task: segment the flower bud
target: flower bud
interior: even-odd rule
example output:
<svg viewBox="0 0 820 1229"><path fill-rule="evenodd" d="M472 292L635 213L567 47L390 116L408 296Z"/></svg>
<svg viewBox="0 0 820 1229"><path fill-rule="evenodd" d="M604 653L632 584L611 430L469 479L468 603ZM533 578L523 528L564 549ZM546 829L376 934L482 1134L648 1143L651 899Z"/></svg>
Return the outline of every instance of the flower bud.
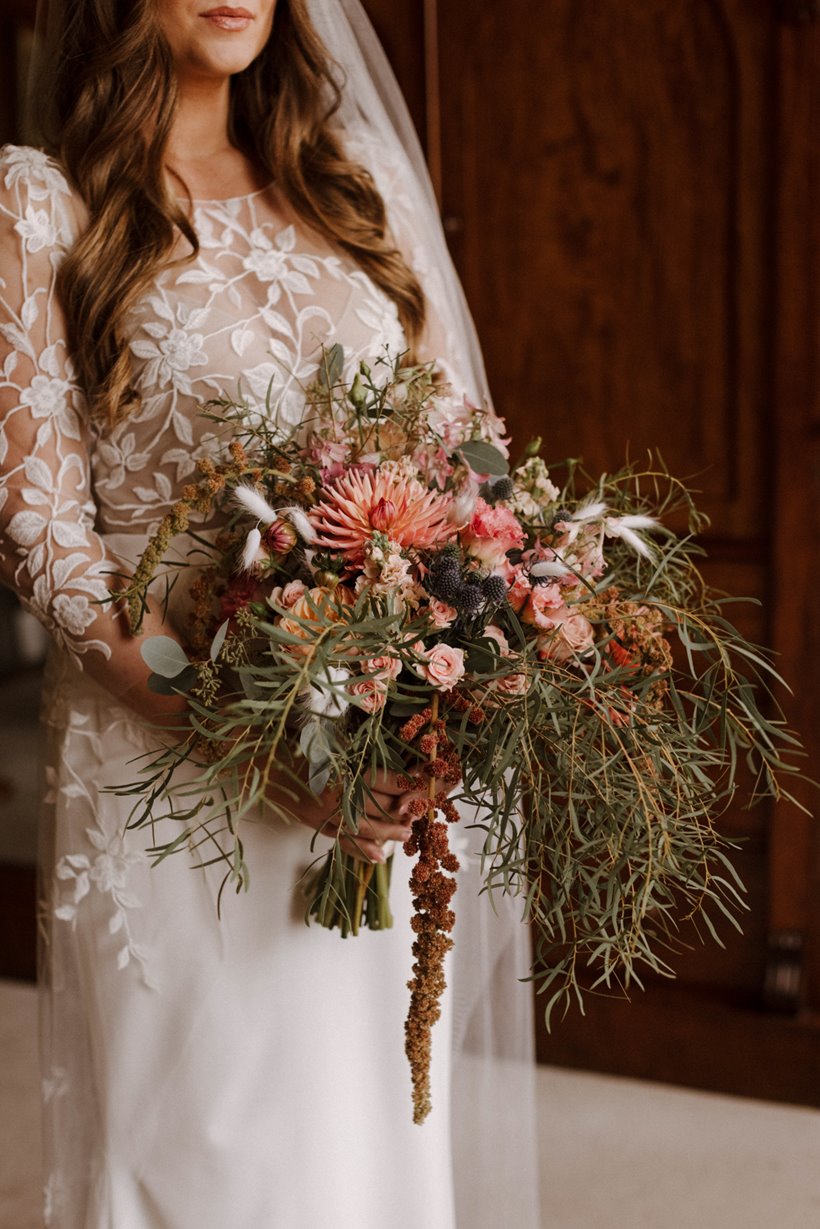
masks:
<svg viewBox="0 0 820 1229"><path fill-rule="evenodd" d="M393 523L396 513L396 507L395 502L385 497L381 497L376 504L372 507L369 516L370 525L375 529L383 532L388 530Z"/></svg>
<svg viewBox="0 0 820 1229"><path fill-rule="evenodd" d="M328 571L317 571L314 575L314 581L316 586L331 590L335 589L340 581L340 576L334 572Z"/></svg>
<svg viewBox="0 0 820 1229"><path fill-rule="evenodd" d="M530 440L525 449L525 455L528 457L535 457L540 453L542 446L542 437L538 436Z"/></svg>
<svg viewBox="0 0 820 1229"><path fill-rule="evenodd" d="M278 519L266 528L262 539L266 547L275 554L286 554L295 546L298 538L295 528L289 521Z"/></svg>
<svg viewBox="0 0 820 1229"><path fill-rule="evenodd" d="M366 398L366 391L359 372L357 372L347 397L356 409L361 409L365 402Z"/></svg>

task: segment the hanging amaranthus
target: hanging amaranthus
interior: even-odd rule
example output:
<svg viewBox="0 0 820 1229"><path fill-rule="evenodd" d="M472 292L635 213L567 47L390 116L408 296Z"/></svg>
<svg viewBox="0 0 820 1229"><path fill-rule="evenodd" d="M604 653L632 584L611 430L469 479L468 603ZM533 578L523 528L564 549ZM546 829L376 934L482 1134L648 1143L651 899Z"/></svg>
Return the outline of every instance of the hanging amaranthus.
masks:
<svg viewBox="0 0 820 1229"><path fill-rule="evenodd" d="M439 784L452 787L461 780L461 770L455 749L446 734L446 723L438 718L439 697L435 695L430 706L405 726L405 735L429 722L429 730L418 739L419 750L429 757L418 776L401 781L408 789L417 790L425 784L427 797L414 799L410 809L414 817L411 835L403 848L408 855L419 854L410 878L414 912L412 927L416 936L412 950L414 956L413 977L408 984L411 1000L405 1027L405 1049L411 1068L413 1091L414 1123L424 1122L431 1108L430 1072L432 1029L441 1014L441 999L446 986L444 971L445 956L454 944L449 936L455 922L455 912L449 907L458 884L453 876L459 869L458 860L449 847L447 824L458 821L458 812L448 797L448 789L438 789ZM440 812L446 822L436 819Z"/></svg>

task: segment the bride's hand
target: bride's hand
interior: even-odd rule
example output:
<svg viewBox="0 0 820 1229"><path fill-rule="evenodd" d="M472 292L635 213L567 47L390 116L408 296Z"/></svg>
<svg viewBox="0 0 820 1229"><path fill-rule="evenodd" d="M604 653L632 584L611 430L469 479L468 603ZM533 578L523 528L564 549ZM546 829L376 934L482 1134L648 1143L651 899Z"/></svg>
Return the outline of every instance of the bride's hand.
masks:
<svg viewBox="0 0 820 1229"><path fill-rule="evenodd" d="M395 773L378 773L371 780L371 795L366 799L364 816L360 819L358 833L347 833L340 838L340 846L345 853L365 862L383 862L387 859L382 845L389 841L405 842L411 831L411 818L407 812L407 802L413 796L401 789ZM340 830L339 795L337 790L325 790L319 797L305 790L295 805L292 801L288 808L301 823L326 835L333 836Z"/></svg>

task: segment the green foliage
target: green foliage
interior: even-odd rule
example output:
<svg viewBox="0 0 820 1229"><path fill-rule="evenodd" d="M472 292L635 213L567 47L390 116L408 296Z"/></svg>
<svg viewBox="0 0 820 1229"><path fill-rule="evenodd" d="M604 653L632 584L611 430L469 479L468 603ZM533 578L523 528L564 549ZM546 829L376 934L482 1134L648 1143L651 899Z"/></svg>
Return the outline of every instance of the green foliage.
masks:
<svg viewBox="0 0 820 1229"><path fill-rule="evenodd" d="M594 646L563 660L542 654L533 633L507 604L492 617L507 636L513 655L504 657L478 624L457 623L439 638L466 651L467 677L440 710L465 775L454 801L480 805L484 891L519 894L537 935L532 975L549 1017L592 990L638 987L647 971L668 976L684 920L692 919L719 942L722 925L736 925L745 907L743 888L731 863L732 843L718 828L722 813L753 783L745 803L789 796L784 783L797 772L798 745L772 695L780 681L765 652L746 642L728 618L729 599L708 588L696 565L703 553L694 536L705 524L686 489L652 459L648 465L593 479L572 461L557 497L524 521L530 546L565 510L603 503L609 516L687 521L684 537L658 527L640 551L615 534L607 540L605 572L581 574L579 607L596 630ZM293 632L262 602L249 604L230 625L224 621L202 656L218 682L219 703L192 696L189 742L165 749L124 792L136 795L131 827L150 829L156 861L193 847L204 864L221 863L227 886L240 891L249 883L241 836L242 822L259 813L295 821L306 781L315 790L338 789L340 832L355 835L373 775L384 768L413 771L417 754L401 734L402 722L427 704L431 688L416 675L414 641L431 630L389 600L365 592L335 623L313 603L308 619L292 614ZM427 369L395 369L385 384L363 364L353 387L340 390L342 352L329 349L316 385L308 397L308 413L342 396L347 429L365 451L379 447L387 423L399 421L408 438L422 421L432 385ZM350 935L361 925L386 926L388 870L355 879L336 842L313 880L307 915ZM296 483L298 450L230 403L220 404L213 417L254 450L253 464L264 482ZM386 705L372 714L346 697L341 715L320 707L346 695L342 670L388 649L403 663ZM146 641L142 654L158 678L177 688L191 665L174 641L161 637ZM460 459L478 473L507 474L507 462L492 444L476 437L459 445ZM513 675L527 684L505 691Z"/></svg>

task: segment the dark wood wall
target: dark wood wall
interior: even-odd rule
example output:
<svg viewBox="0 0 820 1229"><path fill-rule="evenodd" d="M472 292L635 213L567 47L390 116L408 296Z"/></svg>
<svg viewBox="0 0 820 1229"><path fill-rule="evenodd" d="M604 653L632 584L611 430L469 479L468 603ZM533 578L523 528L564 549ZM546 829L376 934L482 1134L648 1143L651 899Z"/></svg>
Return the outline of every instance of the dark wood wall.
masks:
<svg viewBox="0 0 820 1229"><path fill-rule="evenodd" d="M711 518L709 578L719 587L758 599L736 616L745 633L774 646L794 696L787 699L789 715L805 736L814 775L820 775L820 626L816 610L820 528L820 407L818 395L820 196L818 177L820 23L811 0L511 0L365 0L399 77L427 151L452 249L483 341L493 395L519 442L539 433L554 458L582 455L591 470L616 469L626 456L659 448L673 472L690 478ZM750 910L741 936L726 930L724 949L691 936L675 985L655 984L630 1005L600 997L538 1039L544 1061L820 1105L820 844L815 823L791 806L729 814L726 829L744 842L738 863L748 885ZM12 83L11 22L32 5L6 2L0 6L4 85ZM0 95L0 139L13 135L12 90ZM800 800L815 805L806 786Z"/></svg>
<svg viewBox="0 0 820 1229"><path fill-rule="evenodd" d="M483 342L494 399L519 441L541 434L552 457L581 456L593 471L617 468L625 458L658 448L674 473L689 478L710 518L708 577L719 588L757 600L735 615L746 634L776 647L781 668L796 693L786 706L807 741L815 773L820 759L820 621L811 604L817 587L820 475L818 463L818 166L820 25L811 8L747 0L428 0L424 5L367 0L367 6L410 96L436 181L448 236ZM545 1061L820 1104L820 849L815 826L792 806L728 814L724 827L743 843L737 862L749 888L743 935L726 930L723 949L690 933L674 987L656 983L630 1005L600 997L538 1038Z"/></svg>

